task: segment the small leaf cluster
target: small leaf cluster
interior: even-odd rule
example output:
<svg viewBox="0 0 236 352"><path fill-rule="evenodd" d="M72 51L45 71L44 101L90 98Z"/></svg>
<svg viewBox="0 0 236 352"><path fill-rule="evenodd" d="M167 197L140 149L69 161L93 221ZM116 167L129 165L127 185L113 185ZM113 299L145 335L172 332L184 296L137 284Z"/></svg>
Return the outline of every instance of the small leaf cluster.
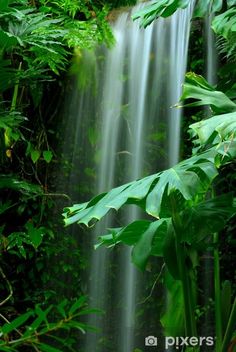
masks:
<svg viewBox="0 0 236 352"><path fill-rule="evenodd" d="M33 351L58 352L63 348L68 348L66 338L62 338L57 334L62 330L67 331L71 329L79 330L82 334L89 330L94 330L80 321L81 316L99 312L96 310L88 309L86 306L86 296L81 296L81 297L71 302L64 300L59 305L51 305L45 309L39 305L16 318L10 322L8 321L0 327L0 334L1 338L0 343L0 351L19 351L19 348L26 348L31 347ZM60 344L60 349L56 347L58 344ZM43 338L47 336L47 340ZM74 349L70 349L71 351L75 351Z"/></svg>

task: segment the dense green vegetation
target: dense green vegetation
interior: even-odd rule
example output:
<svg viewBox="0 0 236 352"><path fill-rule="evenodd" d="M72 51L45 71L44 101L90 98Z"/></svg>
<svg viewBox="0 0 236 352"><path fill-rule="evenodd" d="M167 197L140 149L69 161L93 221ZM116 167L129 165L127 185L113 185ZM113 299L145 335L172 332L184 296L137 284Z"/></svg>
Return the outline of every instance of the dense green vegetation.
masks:
<svg viewBox="0 0 236 352"><path fill-rule="evenodd" d="M0 4L0 97L0 135L1 155L0 183L1 195L0 204L1 224L0 299L1 351L77 351L74 337L69 332L74 329L83 332L90 328L81 321L81 315L97 312L88 308L78 286L69 298L64 293L65 287L59 278L60 272L76 277L79 286L79 267L84 265L78 248L71 237L67 237L63 244L58 241L61 229L53 216L56 201L67 196L51 192L50 176L58 157L54 149L56 116L59 112L55 102L61 97L64 82L73 54L80 55L83 48L92 48L98 43L113 44L112 33L106 17L111 6L133 5L134 1L118 1L30 0L2 0ZM133 247L132 260L141 270L145 270L150 256L162 257L168 272L165 279L171 298L174 292L179 302L180 314L175 311L176 323L186 335L195 336L205 307L199 306L197 299L199 258L206 248L214 255L214 273L215 293L214 297L215 329L217 338L216 351L226 351L235 336L235 284L232 279L232 270L220 276L223 266L228 266L227 255L235 250L233 237L235 206L235 128L236 124L235 57L236 6L234 1L199 1L195 13L196 18L204 16L212 3L212 9L218 13L211 24L218 37L218 44L221 55L221 62L218 72L218 87L212 87L201 76L191 73L187 75L181 104L189 107L194 116L190 128L194 148L191 156L170 169L120 187L92 201L66 209L65 218L66 225L77 222L87 225L94 220L95 204L101 219L108 211L107 205L117 210L125 204L135 204L145 210L154 220L138 220L123 228L117 228L99 239L99 245L113 246L122 243ZM168 17L179 7L185 7L189 1L164 1L156 1L134 17L141 17L145 27L159 16ZM170 329L170 321L173 317L174 302L163 315L162 322L167 335L177 333ZM68 247L78 261L78 272L75 273L62 254ZM202 106L210 106L211 116L206 117L202 111ZM185 315L185 324L178 322L182 311ZM54 258L60 261L60 268L53 264ZM48 265L52 266L50 276L46 269ZM61 338L60 329L67 332ZM195 63L200 58L194 57Z"/></svg>
<svg viewBox="0 0 236 352"><path fill-rule="evenodd" d="M62 82L69 67L74 50L78 53L82 48L92 48L99 43L112 44L113 39L110 27L106 20L108 8L103 2L65 1L29 1L25 0L17 1L3 0L0 5L0 41L1 45L0 68L0 116L1 172L0 179L1 199L0 203L1 223L1 259L0 270L1 282L0 286L1 294L0 304L1 308L1 334L0 351L56 351L56 347L52 348L52 340L56 340L61 350L72 348L74 341L68 333L61 341L58 331L72 328L83 331L87 328L80 321L80 315L85 314L86 301L78 287L74 288L76 293L68 300L65 294L58 295L59 291L64 293L66 285L60 282L60 275L68 273L72 270L68 262L63 259L63 252L67 247L81 262L79 250L70 237L62 244L57 244L61 232L57 228L58 221L53 220L53 211L56 200L65 195L50 194L50 173L56 160L56 154L53 148L53 139L55 139L55 126L58 107L56 103L62 91ZM57 257L59 266L54 265L49 272L45 269ZM77 280L79 271L73 275Z"/></svg>
<svg viewBox="0 0 236 352"><path fill-rule="evenodd" d="M207 118L200 113L201 120L189 126L194 146L191 156L170 169L113 189L109 192L95 197L91 201L65 209L65 224L69 225L75 222L89 226L103 218L112 209L117 211L126 204L134 204L142 208L153 220L137 220L125 227L110 229L108 234L100 237L98 247L102 245L109 247L122 243L132 247L132 262L142 270L145 270L150 256L158 256L163 258L167 271L165 283L171 299L162 318L162 324L165 330L166 336L199 336L199 322L196 318L197 309L204 310L203 306L199 308L199 297L200 284L198 280L199 258L206 249L214 258L214 299L216 351L227 351L234 343L236 311L235 286L233 281L222 281L220 271L222 251L220 238L225 230L227 241L233 233L227 231L227 225L235 216L235 209L234 189L223 185L229 180L223 181L221 171L228 167L229 172L228 176L232 183L236 176L232 172L236 150L235 146L236 104L230 98L234 99L234 71L229 75L229 71L235 59L234 54L235 48L234 35L235 8L233 2L228 2L228 9L213 20L212 27L219 38L220 51L226 55L221 68L219 86L226 94L209 85L204 78L193 73L187 74L181 101L188 107L210 106L211 116ZM156 1L135 15L134 19L141 18L144 28L159 16L168 17L179 7L184 8L188 2ZM209 10L210 2L199 1L195 9L195 17L204 16ZM213 11L221 11L223 3L219 2L212 2ZM199 346L189 350L199 351ZM223 84L227 76L227 87Z"/></svg>

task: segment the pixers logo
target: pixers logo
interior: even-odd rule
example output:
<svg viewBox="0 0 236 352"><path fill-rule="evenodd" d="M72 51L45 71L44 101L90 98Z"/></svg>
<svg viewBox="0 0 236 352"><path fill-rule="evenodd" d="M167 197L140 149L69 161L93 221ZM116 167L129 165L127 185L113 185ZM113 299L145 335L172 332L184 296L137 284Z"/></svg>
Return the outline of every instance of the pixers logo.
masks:
<svg viewBox="0 0 236 352"><path fill-rule="evenodd" d="M183 337L179 336L181 337L165 337L165 347L166 351L169 347L175 347L175 349L182 349L182 347L186 347L205 346L213 346L214 344L214 337L208 336L210 337L194 337L196 336L188 337Z"/></svg>
<svg viewBox="0 0 236 352"><path fill-rule="evenodd" d="M181 337L183 336L176 337L168 336L164 338L165 350L167 350L170 348L175 348L175 350L182 350L183 346L184 347L207 346L206 347L214 346L215 338L211 336L205 337L194 337L196 336L188 337ZM158 346L158 342L157 337L153 336L149 336L145 338L145 346L152 347L156 347Z"/></svg>

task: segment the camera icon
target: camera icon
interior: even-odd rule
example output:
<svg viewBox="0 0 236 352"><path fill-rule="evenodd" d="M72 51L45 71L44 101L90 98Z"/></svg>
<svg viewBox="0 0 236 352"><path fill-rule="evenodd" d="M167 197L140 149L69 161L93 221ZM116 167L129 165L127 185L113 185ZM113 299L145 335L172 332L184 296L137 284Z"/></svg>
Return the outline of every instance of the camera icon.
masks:
<svg viewBox="0 0 236 352"><path fill-rule="evenodd" d="M157 338L154 336L149 336L145 338L145 346L157 346L158 342L157 344Z"/></svg>

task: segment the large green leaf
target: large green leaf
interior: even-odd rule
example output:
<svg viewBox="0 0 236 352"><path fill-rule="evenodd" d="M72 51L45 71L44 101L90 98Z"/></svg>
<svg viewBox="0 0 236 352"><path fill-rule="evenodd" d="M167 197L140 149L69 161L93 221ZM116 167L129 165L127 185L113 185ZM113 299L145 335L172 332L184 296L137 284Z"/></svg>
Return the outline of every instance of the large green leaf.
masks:
<svg viewBox="0 0 236 352"><path fill-rule="evenodd" d="M132 16L133 20L140 19L141 26L146 27L152 23L156 19L159 17L163 17L165 18L170 16L174 13L179 9L184 9L190 4L190 0L157 0L146 6L142 9L138 11ZM197 0L196 3L194 13L194 17L203 17L211 13L219 12L222 8L223 0Z"/></svg>
<svg viewBox="0 0 236 352"><path fill-rule="evenodd" d="M236 212L236 204L234 201L232 194L223 194L223 195L201 202L195 205L184 210L181 215L182 219L183 228L182 229L182 241L191 244L195 244L201 241L212 233L221 231L224 227L229 218L233 216Z"/></svg>
<svg viewBox="0 0 236 352"><path fill-rule="evenodd" d="M198 106L203 106L210 105L213 111L218 114L223 113L229 112L236 111L236 104L231 100L221 91L217 91L211 86L208 83L202 76L197 75L191 72L186 74L186 78L183 89L183 93L180 99L180 101L184 102L188 99L196 99L197 101L189 103L177 104L178 107L185 106L189 107Z"/></svg>
<svg viewBox="0 0 236 352"><path fill-rule="evenodd" d="M110 247L115 245L121 243L131 246L133 246L132 255L132 261L139 269L144 270L146 266L148 260L151 255L156 256L163 256L163 246L165 239L168 224L171 219L162 219L153 222L146 220L137 220L123 228L113 229L109 229L109 234L99 237L99 242L97 246L104 245Z"/></svg>
<svg viewBox="0 0 236 352"><path fill-rule="evenodd" d="M212 27L216 34L222 36L226 39L230 39L229 38L231 34L236 32L236 10L235 6L229 9L221 14L215 17L212 23Z"/></svg>
<svg viewBox="0 0 236 352"><path fill-rule="evenodd" d="M167 289L166 312L164 314L161 319L161 322L164 329L165 336L185 336L184 312L184 305L182 285L180 280L176 280L172 277L170 273L167 272L165 276L165 285Z"/></svg>
<svg viewBox="0 0 236 352"><path fill-rule="evenodd" d="M232 140L232 144L235 136L236 126L236 112L225 114L215 116L210 118L206 120L202 120L189 126L192 131L192 135L193 137L197 136L198 138L197 142L201 145L205 145L209 143L215 144L221 142L225 140Z"/></svg>
<svg viewBox="0 0 236 352"><path fill-rule="evenodd" d="M180 195L183 200L193 200L195 196L205 192L217 175L216 162L218 167L234 157L236 153L236 149L235 142L223 142L218 148L213 148L192 157L181 162L172 168L137 181L132 182L113 189L109 193L104 193L94 198L89 202L72 206L65 209L64 216L65 225L69 225L76 222L89 226L106 215L112 209L117 210L125 204L134 204L144 207L146 212L156 218L164 214L166 218L172 215L168 208L170 193L176 192L176 196ZM165 211L161 215L162 209L162 205Z"/></svg>
<svg viewBox="0 0 236 352"><path fill-rule="evenodd" d="M197 0L196 3L196 5L194 11L194 16L197 17L203 17L208 14L213 12L214 13L219 11L222 9L223 1L224 0Z"/></svg>
<svg viewBox="0 0 236 352"><path fill-rule="evenodd" d="M172 276L174 279L179 280L180 278L179 268L178 263L177 255L185 256L183 255L185 255L184 251L183 253L177 253L176 250L176 240L173 227L172 224L169 224L163 245L163 257L169 272Z"/></svg>
<svg viewBox="0 0 236 352"><path fill-rule="evenodd" d="M139 18L141 19L141 26L146 27L152 23L153 21L159 17L168 17L172 15L176 10L180 8L182 9L186 8L189 4L189 0L157 0L159 1L155 1L150 5L145 6L144 8L140 10L132 16L132 19L135 20Z"/></svg>

